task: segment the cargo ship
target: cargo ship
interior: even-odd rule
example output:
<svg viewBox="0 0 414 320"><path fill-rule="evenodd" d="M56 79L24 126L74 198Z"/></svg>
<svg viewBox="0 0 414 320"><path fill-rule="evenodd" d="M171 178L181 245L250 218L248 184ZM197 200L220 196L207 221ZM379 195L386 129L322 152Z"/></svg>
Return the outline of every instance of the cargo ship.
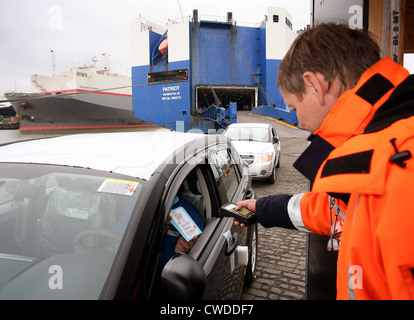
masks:
<svg viewBox="0 0 414 320"><path fill-rule="evenodd" d="M109 127L142 126L148 123L134 116L132 105L131 77L112 73L108 67L99 67L95 65L97 60L95 58L90 66L72 67L69 71L47 76L35 74L31 76L31 93L23 93L13 92L4 94L18 114L20 119L20 128L24 129L28 127L49 128L59 127L70 128Z"/></svg>

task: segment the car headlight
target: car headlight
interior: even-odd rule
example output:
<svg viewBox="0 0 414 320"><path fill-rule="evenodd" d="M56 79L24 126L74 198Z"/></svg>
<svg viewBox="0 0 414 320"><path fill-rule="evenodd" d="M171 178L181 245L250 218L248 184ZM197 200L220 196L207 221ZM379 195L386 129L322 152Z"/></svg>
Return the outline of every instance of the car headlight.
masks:
<svg viewBox="0 0 414 320"><path fill-rule="evenodd" d="M259 155L258 160L258 162L271 162L273 158L273 152L266 152L268 153L263 153Z"/></svg>

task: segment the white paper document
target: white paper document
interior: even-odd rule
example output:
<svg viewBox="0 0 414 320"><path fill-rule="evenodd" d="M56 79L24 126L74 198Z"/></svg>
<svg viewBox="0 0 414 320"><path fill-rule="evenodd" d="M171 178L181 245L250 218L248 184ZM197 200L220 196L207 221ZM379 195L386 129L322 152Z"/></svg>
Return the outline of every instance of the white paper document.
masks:
<svg viewBox="0 0 414 320"><path fill-rule="evenodd" d="M192 240L195 236L197 236L202 233L202 232L187 212L183 207L179 207L169 212L172 218L171 223L180 233L184 238L188 241Z"/></svg>

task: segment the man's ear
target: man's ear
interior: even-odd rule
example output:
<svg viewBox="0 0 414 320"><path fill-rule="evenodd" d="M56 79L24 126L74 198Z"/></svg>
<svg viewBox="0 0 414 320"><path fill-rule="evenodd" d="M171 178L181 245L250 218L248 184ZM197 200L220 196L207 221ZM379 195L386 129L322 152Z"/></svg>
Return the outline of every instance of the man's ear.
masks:
<svg viewBox="0 0 414 320"><path fill-rule="evenodd" d="M325 95L327 92L329 87L327 82L321 74L308 71L303 74L303 78L305 85L310 92L316 95L319 101L322 106L325 105Z"/></svg>

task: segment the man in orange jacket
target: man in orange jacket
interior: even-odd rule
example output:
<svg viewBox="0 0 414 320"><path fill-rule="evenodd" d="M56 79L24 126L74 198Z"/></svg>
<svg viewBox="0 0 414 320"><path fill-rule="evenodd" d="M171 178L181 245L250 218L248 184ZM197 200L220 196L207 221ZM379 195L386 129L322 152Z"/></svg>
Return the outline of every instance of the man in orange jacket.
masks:
<svg viewBox="0 0 414 320"><path fill-rule="evenodd" d="M285 101L292 110L296 110L302 128L311 132L310 145L293 165L311 181L313 191L297 195L278 195L240 202L238 207L246 206L257 213L259 222L266 227L278 226L331 236L333 250L339 248L337 280L337 299L414 299L414 250L412 246L414 236L410 229L414 219L410 207L411 179L414 175L414 163L410 150L414 150L414 80L405 69L388 58L380 59L378 46L366 32L349 29L346 25L322 24L303 33L296 39L280 65L278 84Z"/></svg>

